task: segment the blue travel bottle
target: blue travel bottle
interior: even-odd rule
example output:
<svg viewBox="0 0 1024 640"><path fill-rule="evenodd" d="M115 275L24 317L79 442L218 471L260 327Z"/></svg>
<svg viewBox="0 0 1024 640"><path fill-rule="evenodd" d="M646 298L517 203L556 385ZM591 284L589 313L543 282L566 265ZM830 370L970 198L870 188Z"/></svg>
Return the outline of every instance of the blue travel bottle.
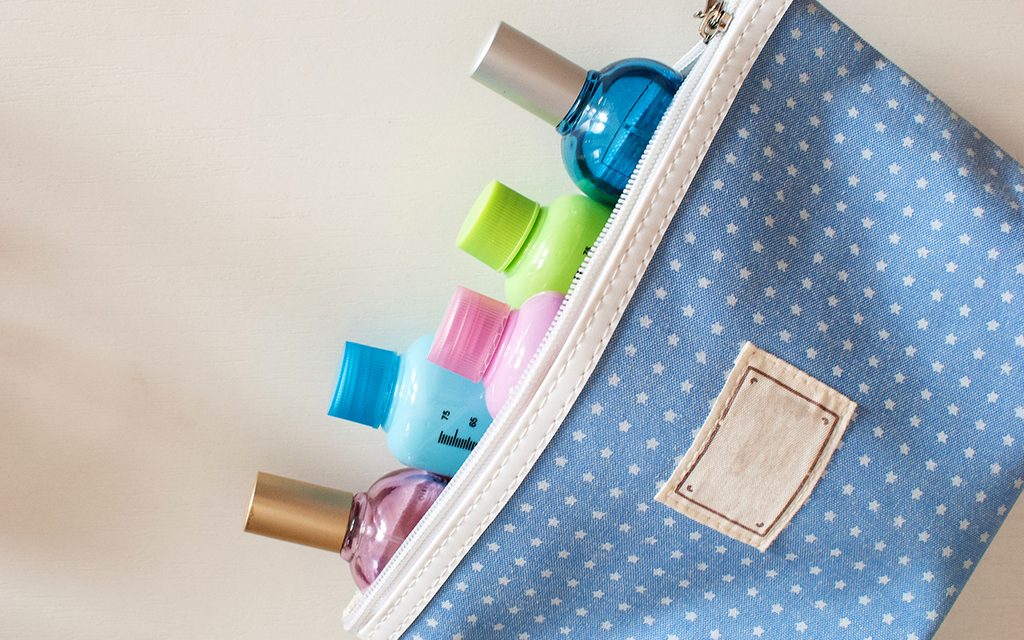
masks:
<svg viewBox="0 0 1024 640"><path fill-rule="evenodd" d="M491 422L482 384L475 383L426 360L433 341L432 334L416 339L404 354L351 342L346 343L337 387L329 412L331 416L386 430L389 447L396 458L405 465L451 478L476 445Z"/></svg>
<svg viewBox="0 0 1024 640"><path fill-rule="evenodd" d="M473 78L553 125L562 136L563 162L572 179L583 192L595 200L611 205L619 198L665 112L683 81L682 76L671 67L649 59L632 58L612 63L600 71L588 71L506 24L500 22L471 74Z"/></svg>

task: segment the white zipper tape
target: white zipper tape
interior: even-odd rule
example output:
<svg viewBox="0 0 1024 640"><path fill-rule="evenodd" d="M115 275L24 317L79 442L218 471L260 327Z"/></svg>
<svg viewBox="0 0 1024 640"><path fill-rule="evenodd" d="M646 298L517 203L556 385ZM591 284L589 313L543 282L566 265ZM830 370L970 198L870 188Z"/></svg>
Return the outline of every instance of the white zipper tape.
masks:
<svg viewBox="0 0 1024 640"><path fill-rule="evenodd" d="M577 280L527 375L470 458L371 588L351 602L345 613L346 627L356 629L361 637L374 640L398 638L415 620L464 556L504 506L548 444L591 374L751 66L792 0L738 0L730 8L734 16L730 30L711 41L697 61L683 59L694 67L670 108L586 266Z"/></svg>

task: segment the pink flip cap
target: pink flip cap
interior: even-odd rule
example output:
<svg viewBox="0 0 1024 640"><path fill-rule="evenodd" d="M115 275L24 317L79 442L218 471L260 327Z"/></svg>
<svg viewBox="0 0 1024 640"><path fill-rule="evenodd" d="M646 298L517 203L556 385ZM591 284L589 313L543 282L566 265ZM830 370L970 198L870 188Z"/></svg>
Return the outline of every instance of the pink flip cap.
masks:
<svg viewBox="0 0 1024 640"><path fill-rule="evenodd" d="M458 287L453 295L445 316L435 336L429 355L428 360L475 382L479 382L491 361L510 313L510 307L502 302L463 287Z"/></svg>

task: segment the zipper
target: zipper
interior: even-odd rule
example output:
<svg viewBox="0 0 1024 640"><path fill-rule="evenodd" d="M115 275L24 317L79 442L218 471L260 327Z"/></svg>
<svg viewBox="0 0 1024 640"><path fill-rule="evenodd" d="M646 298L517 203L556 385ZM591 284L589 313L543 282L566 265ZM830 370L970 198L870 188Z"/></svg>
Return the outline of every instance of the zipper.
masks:
<svg viewBox="0 0 1024 640"><path fill-rule="evenodd" d="M706 45L717 35L726 31L734 15L725 10L723 0L707 0L705 9L696 13L694 17L702 20L698 33Z"/></svg>
<svg viewBox="0 0 1024 640"><path fill-rule="evenodd" d="M440 547L448 542L453 529L461 525L482 492L489 489L497 475L520 444L513 437L529 426L525 408L541 389L556 359L565 350L566 334L584 318L597 299L607 294L606 287L625 252L617 240L631 237L651 199L649 192L674 148L675 135L698 95L705 97L707 83L702 81L722 48L722 38L714 38L730 27L738 8L752 4L753 0L708 1L707 9L699 13L702 40L673 66L678 71L688 73L650 142L592 250L586 256L548 332L520 382L483 437L482 441L370 587L351 601L344 612L344 626L365 638L397 638L420 613L421 605L409 610L402 621L390 610L407 599L426 604L435 593L424 593L429 585L412 586L431 562L440 562ZM438 576L431 587L436 591L461 558L455 558ZM538 446L530 453L527 468L531 468L544 446ZM506 487L505 503L518 485ZM489 524L490 520L476 523L479 533ZM475 540L473 535L462 549L462 556ZM709 37L704 36L705 22L712 30ZM492 520L501 507L491 509ZM788 4L788 0L776 0L776 4ZM521 481L525 471L515 479Z"/></svg>
<svg viewBox="0 0 1024 640"><path fill-rule="evenodd" d="M605 226L585 258L547 334L518 386L493 421L482 441L396 553L382 572L367 590L353 600L345 611L345 628L361 630L371 615L395 596L396 589L391 577L408 573L416 562L430 557L431 532L452 512L458 502L467 499L481 478L486 477L496 459L486 453L499 448L497 441L509 437L514 422L512 413L524 398L536 393L540 376L536 375L541 363L552 359L559 345L550 341L557 328L575 319L567 311L578 297L597 287L591 274L596 263L615 259L604 255L603 247L620 235L629 210L635 205L634 193L650 179L651 158L660 155L666 144L666 131L672 131L690 103L702 60L711 47L705 42L695 46L673 66L680 72L691 66L690 72L659 125Z"/></svg>

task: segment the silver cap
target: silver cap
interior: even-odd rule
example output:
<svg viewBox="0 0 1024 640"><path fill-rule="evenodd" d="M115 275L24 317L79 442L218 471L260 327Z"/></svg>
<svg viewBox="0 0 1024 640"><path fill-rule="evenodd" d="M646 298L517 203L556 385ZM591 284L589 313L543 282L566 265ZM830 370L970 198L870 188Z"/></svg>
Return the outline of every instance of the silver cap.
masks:
<svg viewBox="0 0 1024 640"><path fill-rule="evenodd" d="M483 84L556 127L573 106L587 78L588 71L507 24L500 22L485 46L471 74L472 78Z"/></svg>

